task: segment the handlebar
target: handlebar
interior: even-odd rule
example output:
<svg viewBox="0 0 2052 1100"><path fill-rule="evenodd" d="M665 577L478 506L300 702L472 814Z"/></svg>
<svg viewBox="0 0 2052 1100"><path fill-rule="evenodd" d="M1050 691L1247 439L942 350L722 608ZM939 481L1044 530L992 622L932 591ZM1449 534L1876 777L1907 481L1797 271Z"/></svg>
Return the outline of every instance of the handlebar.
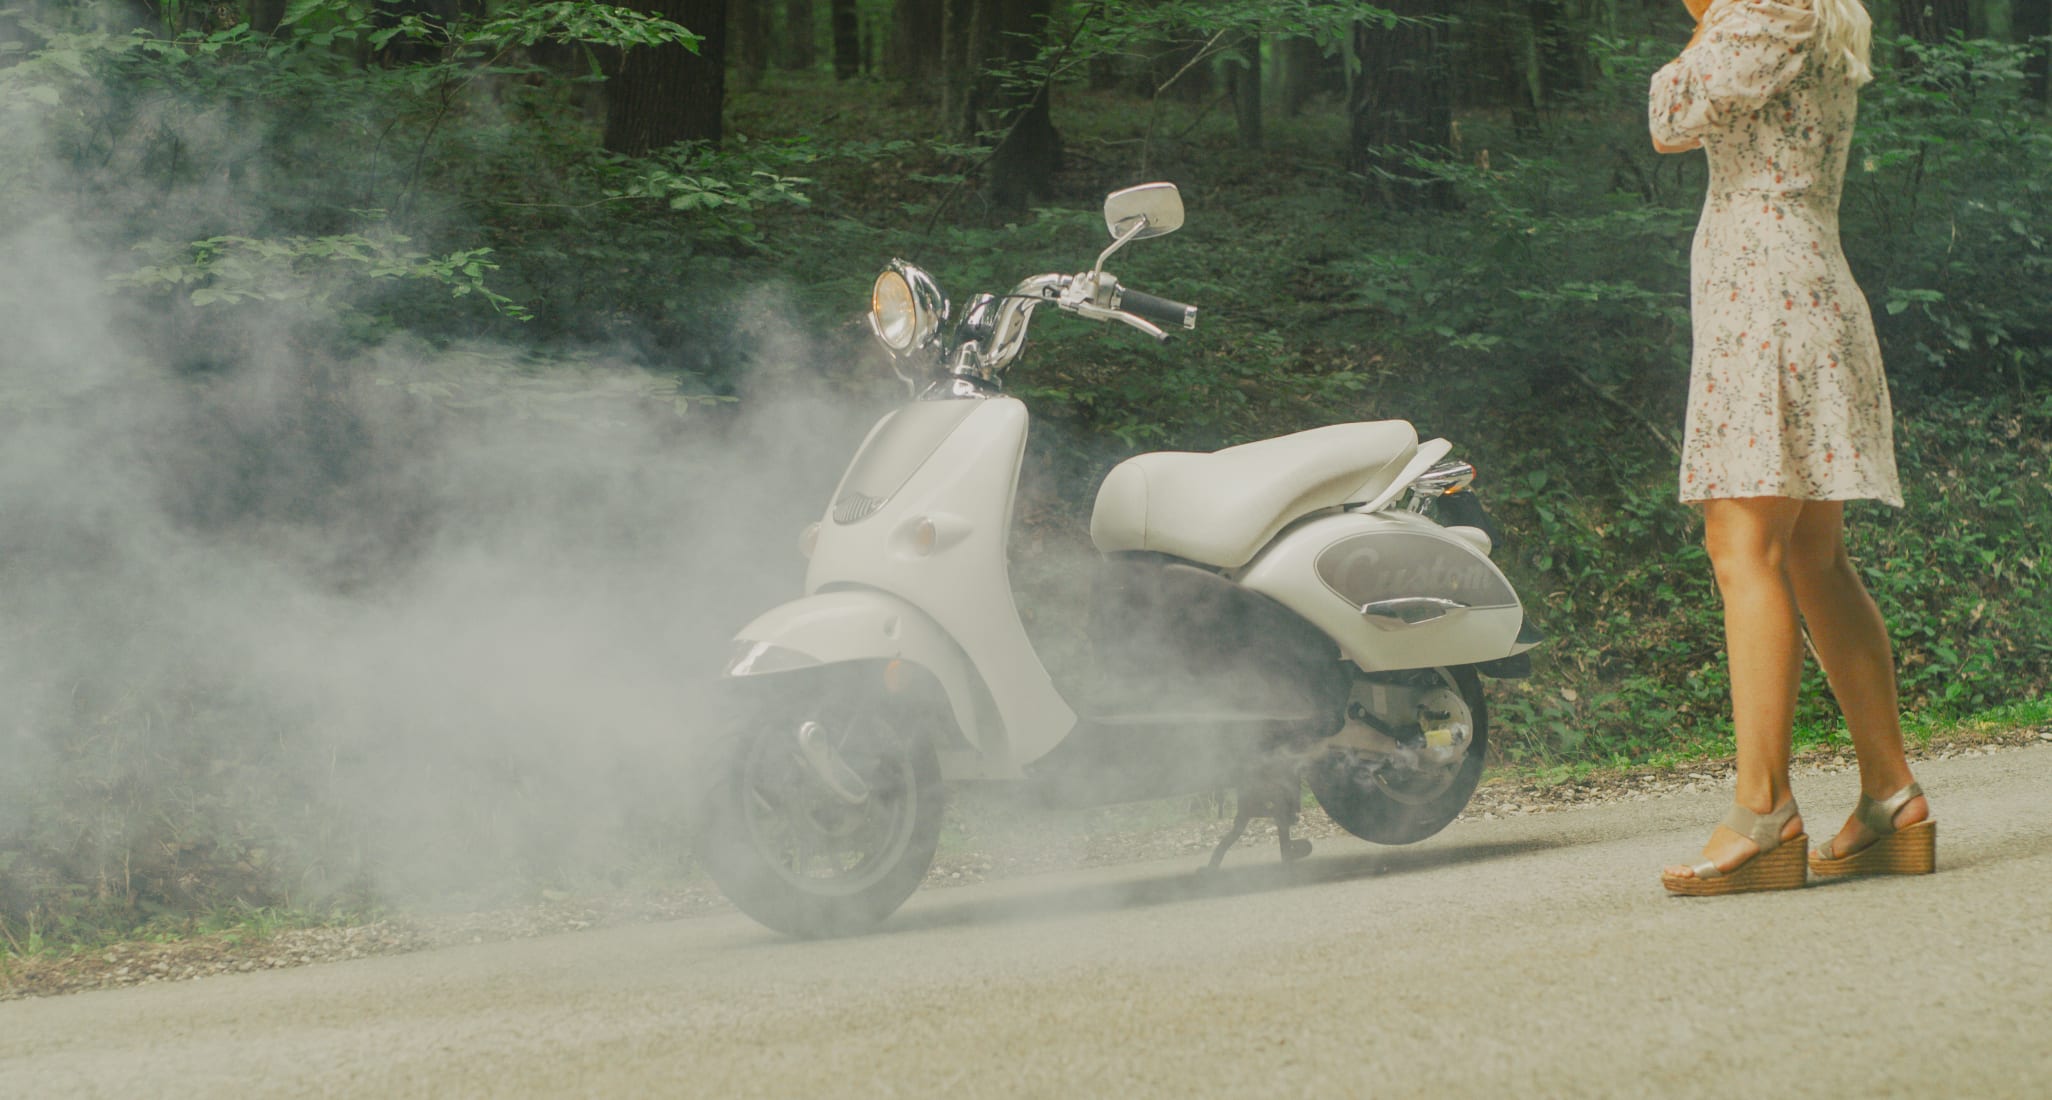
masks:
<svg viewBox="0 0 2052 1100"><path fill-rule="evenodd" d="M1122 287L1113 298L1113 307L1163 326L1192 329L1196 327L1197 307Z"/></svg>
<svg viewBox="0 0 2052 1100"><path fill-rule="evenodd" d="M1117 320L1165 343L1169 328L1195 329L1197 307L1124 288L1111 275L1095 270L1076 275L1048 274L1029 277L1004 296L980 295L969 303L956 327L958 339L951 354L951 372L991 378L1021 352L1035 307L1046 304L1095 321Z"/></svg>

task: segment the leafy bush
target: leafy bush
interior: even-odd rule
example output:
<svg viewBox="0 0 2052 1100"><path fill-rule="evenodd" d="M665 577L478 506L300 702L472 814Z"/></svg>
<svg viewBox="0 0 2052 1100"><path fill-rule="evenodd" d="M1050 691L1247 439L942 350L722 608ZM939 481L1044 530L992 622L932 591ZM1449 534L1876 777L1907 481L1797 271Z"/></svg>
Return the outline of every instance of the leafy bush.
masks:
<svg viewBox="0 0 2052 1100"><path fill-rule="evenodd" d="M1347 124L1332 110L1272 121L1262 157L1235 148L1232 120L1200 104L1057 98L1072 158L1054 202L1003 225L955 198L982 152L933 140L930 112L812 74L781 75L731 104L728 144L623 160L597 151L580 43L675 33L595 4L543 4L457 26L370 27L359 3L311 2L273 38L230 26L174 35L43 26L0 74L0 227L61 214L85 251L107 258L120 316L176 376L239 354L225 333L278 324L314 364L260 420L208 424L225 473L177 517L221 541L334 531L302 520L373 501L385 523L316 549L342 589L433 533L413 524L415 454L339 411L366 388L399 400L408 447L448 429L419 410L496 410L539 425L592 395L576 371L617 351L659 372L622 383L622 399L672 409L675 436L698 432L701 406L773 402L801 389L839 405L888 397L858 322L870 278L894 254L928 267L957 300L1037 272L1078 269L1104 240L1097 203L1141 174L1182 184L1192 219L1178 236L1121 253L1114 268L1127 284L1199 304L1200 331L1168 347L1047 313L1009 382L1040 415L1021 489L1013 574L1035 633L1074 660L1092 490L1108 465L1141 448L1209 448L1323 423L1400 416L1457 443L1509 538L1497 553L1549 635L1532 680L1493 686L1498 751L1514 762L1635 760L1714 738L1727 707L1719 612L1694 513L1676 504L1671 444L1685 401L1687 244L1703 184L1700 158L1656 158L1646 146L1639 103L1660 47L1599 43L1600 80L1534 132L1476 111L1453 158L1428 164L1462 198L1458 209L1396 218L1366 206L1338 164ZM2052 678L2052 599L2037 578L2052 533L2047 252L2052 123L2020 97L2014 49L1971 42L1931 49L1869 89L1844 212L1847 249L1875 307L1895 388L1907 510L1854 507L1853 550L1896 635L1906 706L1954 714L2036 696ZM379 838L416 824L365 822L324 787L339 773L430 788L461 867L419 888L517 893L541 883L618 880L622 866L674 840L669 822L624 812L599 843L549 834L566 787L660 786L660 772L566 776L563 745L507 753L487 723L457 720L450 751L403 775L375 734L242 705L235 670L194 666L162 623L114 624L146 659L134 674L44 693L65 705L20 718L0 802L0 930L78 940L220 907L357 902ZM554 506L600 530L622 521L587 503L642 477L605 471L544 504L517 493L469 506L508 513ZM460 356L351 355L388 344L448 350L482 337L513 345L489 379L448 365ZM28 426L81 402L0 374L0 419ZM1143 32L1232 31L1249 6L1176 4L1147 10L1191 22ZM0 647L37 647L63 635L63 614L7 622ZM1295 4L1309 34L1362 4ZM329 491L298 494L276 466L316 466ZM1802 721L1828 730L1832 709L1812 672ZM0 586L29 594L40 580L0 555ZM155 439L111 420L110 451ZM364 63L412 40L422 60ZM568 43L572 63L541 62L543 42Z"/></svg>
<svg viewBox="0 0 2052 1100"><path fill-rule="evenodd" d="M2052 319L2044 305L2052 296L2052 178L2052 129L2041 107L2030 100L2024 75L2027 47L1971 39L1935 47L1904 38L1894 45L1909 66L1885 72L1866 94L1844 202L1848 253L1868 285L1896 387L1914 394L1939 390L2024 393L2052 378Z"/></svg>
<svg viewBox="0 0 2052 1100"><path fill-rule="evenodd" d="M1612 42L1585 116L1522 152L1515 138L1477 127L1474 145L1501 138L1510 150L1476 149L1468 162L1428 164L1460 189L1465 209L1327 267L1349 286L1347 302L1386 324L1386 344L1464 379L1486 412L1457 412L1458 440L1489 469L1512 471L1484 495L1504 508L1514 575L1553 635L1534 682L1513 688L1502 745L1512 758L1636 758L1719 727L1726 707L1720 612L1692 513L1673 504L1673 442L1686 398L1688 241L1703 183L1699 158L1654 158L1635 106L1660 51ZM1974 41L1934 47L1900 42L1915 67L1884 71L1865 97L1842 218L1849 257L1872 302L1894 391L1906 510L1853 507L1851 545L1895 634L1905 706L1949 715L2037 695L2052 678L2046 651L2052 601L2014 565L2040 559L2051 512L2043 442L2052 332L2042 303L2052 298L2052 261L2038 228L2052 223L2044 165L2052 162L2052 122L2023 96L2020 48ZM1813 668L1801 721L1827 727L1835 715ZM1428 391L1418 409L1451 411Z"/></svg>

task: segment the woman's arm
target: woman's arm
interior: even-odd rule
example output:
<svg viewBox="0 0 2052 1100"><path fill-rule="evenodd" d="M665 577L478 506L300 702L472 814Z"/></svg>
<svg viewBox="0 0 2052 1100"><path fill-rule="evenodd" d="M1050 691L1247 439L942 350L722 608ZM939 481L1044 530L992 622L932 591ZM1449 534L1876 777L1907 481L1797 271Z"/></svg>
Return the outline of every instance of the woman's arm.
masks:
<svg viewBox="0 0 2052 1100"><path fill-rule="evenodd" d="M1684 0L1686 8L1697 21L1691 37L1684 48L1684 53L1698 42L1704 31L1702 20L1710 5L1711 0ZM1691 138L1679 143L1670 143L1662 141L1659 136L1652 136L1651 141L1657 153L1664 154L1675 154L1688 152L1701 148L1701 138Z"/></svg>
<svg viewBox="0 0 2052 1100"><path fill-rule="evenodd" d="M1812 0L1711 0L1690 44L1681 55L1654 75L1649 92L1649 127L1657 148L1670 152L1695 147L1703 136L1758 108L1788 85L1802 69L1808 57L1817 24Z"/></svg>

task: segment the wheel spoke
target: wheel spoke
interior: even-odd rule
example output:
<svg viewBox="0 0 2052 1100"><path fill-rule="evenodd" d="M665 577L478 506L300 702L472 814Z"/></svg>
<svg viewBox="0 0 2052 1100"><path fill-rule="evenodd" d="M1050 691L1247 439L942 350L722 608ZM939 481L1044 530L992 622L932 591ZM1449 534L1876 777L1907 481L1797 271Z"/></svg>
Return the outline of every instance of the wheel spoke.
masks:
<svg viewBox="0 0 2052 1100"><path fill-rule="evenodd" d="M810 868L818 854L818 850L807 830L801 827L794 827L792 831L794 855L792 867L793 872L802 878L808 876Z"/></svg>
<svg viewBox="0 0 2052 1100"><path fill-rule="evenodd" d="M854 698L828 696L805 706L785 708L742 745L743 754L737 761L737 807L747 839L762 867L779 886L754 888L793 890L818 902L896 888L895 883L915 883L931 859L930 843L921 833L932 828L933 809L920 801L921 754L932 755L925 738L903 736L893 722L900 708L880 701L861 706ZM840 787L821 775L812 754L830 747L827 759L850 770ZM851 803L847 794L857 778L867 785L867 796Z"/></svg>

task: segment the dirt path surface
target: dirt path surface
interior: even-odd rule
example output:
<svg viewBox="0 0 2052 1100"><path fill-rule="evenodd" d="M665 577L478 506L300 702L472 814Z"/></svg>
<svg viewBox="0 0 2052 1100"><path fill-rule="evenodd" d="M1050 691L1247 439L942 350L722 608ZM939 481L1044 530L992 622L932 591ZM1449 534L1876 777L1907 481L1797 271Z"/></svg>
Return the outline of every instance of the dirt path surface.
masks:
<svg viewBox="0 0 2052 1100"><path fill-rule="evenodd" d="M1940 875L1815 886L1802 892L1723 899L1670 899L1657 889L1657 867L1694 851L1729 797L1725 788L1461 824L1403 850L1330 839L1305 863L1285 870L1268 851L1237 851L1221 875L1197 880L1190 857L923 892L878 934L830 943L787 942L729 915L0 1005L0 1096L906 1096L1905 1095L2037 1096L2052 1079L2052 1047L2043 1037L2052 973L2052 747L1924 762L1919 769L1940 819ZM1813 834L1828 834L1857 792L1849 772L1798 777Z"/></svg>

